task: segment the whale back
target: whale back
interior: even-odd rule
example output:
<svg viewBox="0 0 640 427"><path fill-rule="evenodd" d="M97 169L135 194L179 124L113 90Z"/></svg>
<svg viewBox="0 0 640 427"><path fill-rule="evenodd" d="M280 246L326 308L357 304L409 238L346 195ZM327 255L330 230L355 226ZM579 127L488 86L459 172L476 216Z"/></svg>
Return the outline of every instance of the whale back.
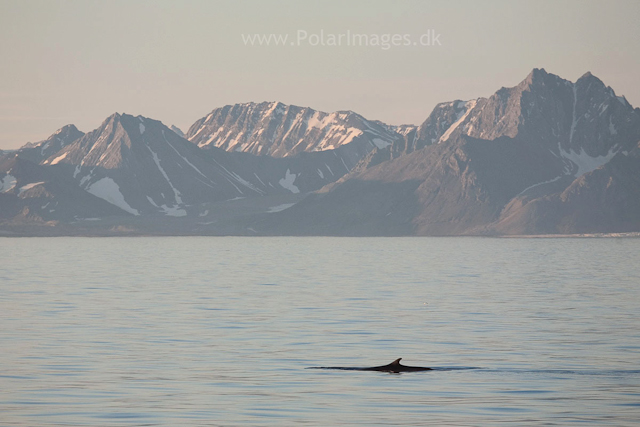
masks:
<svg viewBox="0 0 640 427"><path fill-rule="evenodd" d="M432 368L411 366L406 366L401 364L400 362L403 358L398 358L392 362L387 365L361 369L363 370L380 371L384 371L396 373L405 372L421 371L432 370Z"/></svg>
<svg viewBox="0 0 640 427"><path fill-rule="evenodd" d="M386 365L370 367L325 367L309 368L312 369L328 369L347 370L370 371L376 371L396 373L405 372L426 371L433 370L433 368L413 366L406 366L401 364L400 362L403 358L399 358Z"/></svg>

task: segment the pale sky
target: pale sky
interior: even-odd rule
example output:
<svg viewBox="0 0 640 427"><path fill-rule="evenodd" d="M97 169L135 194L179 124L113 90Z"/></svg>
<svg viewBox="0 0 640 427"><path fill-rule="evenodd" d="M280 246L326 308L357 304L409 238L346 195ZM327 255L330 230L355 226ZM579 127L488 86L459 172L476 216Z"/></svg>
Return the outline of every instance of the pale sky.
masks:
<svg viewBox="0 0 640 427"><path fill-rule="evenodd" d="M501 87L517 85L535 66L573 81L589 70L635 106L640 106L640 1L537 0L527 1L233 1L103 0L58 1L0 0L0 149L18 148L27 142L43 140L65 124L73 123L85 133L94 129L114 111L146 116L186 130L192 123L222 105L246 102L279 101L326 111L349 110L392 124L421 124L438 102L489 96ZM401 41L417 42L422 34L439 35L433 46L344 46L325 46L309 44L318 40L321 32L327 37L345 34L399 35ZM242 34L288 34L287 46L245 46ZM309 37L297 44L297 36L305 31Z"/></svg>

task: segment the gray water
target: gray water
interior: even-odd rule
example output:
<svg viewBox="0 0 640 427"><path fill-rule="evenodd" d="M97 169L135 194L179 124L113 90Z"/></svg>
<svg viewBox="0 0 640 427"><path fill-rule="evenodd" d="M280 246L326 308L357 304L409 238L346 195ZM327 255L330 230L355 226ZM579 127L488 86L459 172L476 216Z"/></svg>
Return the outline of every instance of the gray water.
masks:
<svg viewBox="0 0 640 427"><path fill-rule="evenodd" d="M640 413L640 239L340 238L50 238L0 239L0 426L45 426L354 425L520 426L527 425L639 425ZM400 374L305 369L316 366L369 366L386 364L400 356L405 364L455 369Z"/></svg>

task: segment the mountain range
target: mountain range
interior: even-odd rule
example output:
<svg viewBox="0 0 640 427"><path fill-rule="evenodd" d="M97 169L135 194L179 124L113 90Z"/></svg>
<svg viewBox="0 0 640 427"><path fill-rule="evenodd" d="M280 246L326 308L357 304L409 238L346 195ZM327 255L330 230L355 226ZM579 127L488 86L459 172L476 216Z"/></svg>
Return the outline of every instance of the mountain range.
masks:
<svg viewBox="0 0 640 427"><path fill-rule="evenodd" d="M274 102L237 104L218 108L196 122L185 132L149 118L115 113L96 129L85 134L69 124L42 142L25 144L20 150L0 152L0 234L9 235L207 234L211 235L517 235L640 232L640 111L589 72L573 82L536 68L518 86L500 89L490 97L439 103L421 125L391 126L347 110L330 113Z"/></svg>

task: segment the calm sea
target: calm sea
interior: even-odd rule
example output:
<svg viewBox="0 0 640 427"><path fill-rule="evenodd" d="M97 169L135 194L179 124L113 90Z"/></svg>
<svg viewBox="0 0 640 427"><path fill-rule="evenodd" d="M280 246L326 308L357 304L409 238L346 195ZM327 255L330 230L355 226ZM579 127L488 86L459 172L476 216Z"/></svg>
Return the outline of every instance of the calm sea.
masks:
<svg viewBox="0 0 640 427"><path fill-rule="evenodd" d="M637 426L640 422L640 239L593 238L567 239L409 238L170 238L0 238L0 426L227 426L334 425L441 426L550 425ZM401 356L404 364L454 369L401 374L305 369L316 366L370 366L386 364Z"/></svg>

